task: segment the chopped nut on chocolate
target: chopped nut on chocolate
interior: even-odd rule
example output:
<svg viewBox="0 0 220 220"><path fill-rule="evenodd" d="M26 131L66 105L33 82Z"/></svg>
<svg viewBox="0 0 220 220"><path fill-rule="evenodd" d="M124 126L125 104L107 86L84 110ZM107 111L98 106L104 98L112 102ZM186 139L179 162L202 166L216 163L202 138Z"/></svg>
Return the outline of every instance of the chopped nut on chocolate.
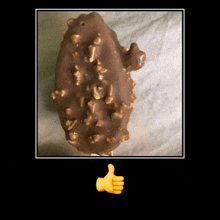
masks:
<svg viewBox="0 0 220 220"><path fill-rule="evenodd" d="M68 130L71 130L74 126L76 124L77 120L72 121L68 120L67 120L65 124L66 124Z"/></svg>
<svg viewBox="0 0 220 220"><path fill-rule="evenodd" d="M88 105L92 114L93 113L95 112L95 108L96 104L94 101L90 101L89 103L88 101Z"/></svg>
<svg viewBox="0 0 220 220"><path fill-rule="evenodd" d="M70 140L78 139L77 138L78 134L75 132L70 132L69 135Z"/></svg>
<svg viewBox="0 0 220 220"><path fill-rule="evenodd" d="M112 119L120 119L124 116L122 114L118 112L114 112L112 115Z"/></svg>
<svg viewBox="0 0 220 220"><path fill-rule="evenodd" d="M86 125L90 125L91 123L92 116L91 113L90 114L87 110L87 117L84 121L85 126Z"/></svg>
<svg viewBox="0 0 220 220"><path fill-rule="evenodd" d="M99 120L96 125L98 127L102 127L104 123L104 120Z"/></svg>
<svg viewBox="0 0 220 220"><path fill-rule="evenodd" d="M94 44L100 44L101 40L101 38L97 36L97 37L94 38Z"/></svg>
<svg viewBox="0 0 220 220"><path fill-rule="evenodd" d="M99 92L96 86L95 88L94 86L93 90L93 94L95 99L100 99L101 97Z"/></svg>
<svg viewBox="0 0 220 220"><path fill-rule="evenodd" d="M78 42L78 39L80 35L76 34L73 34L71 37L72 42L75 44Z"/></svg>
<svg viewBox="0 0 220 220"><path fill-rule="evenodd" d="M114 98L110 96L105 99L106 104L108 104L112 103L113 99Z"/></svg>
<svg viewBox="0 0 220 220"><path fill-rule="evenodd" d="M54 99L57 97L55 97L55 93L52 89L51 93L51 97Z"/></svg>
<svg viewBox="0 0 220 220"><path fill-rule="evenodd" d="M94 135L89 137L88 140L90 143L94 144L94 143L99 141L100 137L100 134L96 134Z"/></svg>
<svg viewBox="0 0 220 220"><path fill-rule="evenodd" d="M88 48L90 52L90 55L89 62L93 62L95 59L96 54L95 51L96 51L96 47L91 45L90 44Z"/></svg>
<svg viewBox="0 0 220 220"><path fill-rule="evenodd" d="M83 107L84 103L85 96L84 98L83 95L80 99L80 107Z"/></svg>

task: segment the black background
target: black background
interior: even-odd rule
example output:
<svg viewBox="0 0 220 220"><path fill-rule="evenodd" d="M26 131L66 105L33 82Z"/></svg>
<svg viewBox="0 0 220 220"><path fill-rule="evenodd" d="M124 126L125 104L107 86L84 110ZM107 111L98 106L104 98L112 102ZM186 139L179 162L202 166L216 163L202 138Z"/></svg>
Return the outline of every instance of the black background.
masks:
<svg viewBox="0 0 220 220"><path fill-rule="evenodd" d="M189 157L185 159L91 159L33 159L23 164L23 168L20 167L16 181L17 192L19 193L18 200L23 197L27 203L23 208L26 210L35 209L37 213L52 210L68 210L74 209L77 213L80 209L89 215L95 211L106 210L108 206L115 210L118 207L123 207L126 209L128 204L134 207L137 206L142 210L147 210L148 204L153 205L157 209L166 205L172 210L180 210L192 203L197 193L197 186L195 182L198 173L192 161ZM114 164L115 170L115 175L124 176L124 188L121 195L112 194L105 192L98 192L96 189L96 181L98 177L104 177L108 171L108 164Z"/></svg>
<svg viewBox="0 0 220 220"><path fill-rule="evenodd" d="M87 159L35 159L35 157L33 145L25 146L21 148L25 154L24 160L19 158L19 163L6 160L5 167L12 167L13 173L8 172L10 179L8 186L10 193L8 197L11 203L15 204L15 207L19 207L19 213L26 216L30 211L38 216L47 215L51 220L51 215L60 215L64 220L63 215L71 213L72 217L78 214L89 217L99 215L100 211L104 213L106 218L106 212L112 213L125 208L126 213L143 211L145 213L152 212L156 215L160 213L165 214L170 214L177 212L182 215L188 207L194 210L199 191L198 179L200 172L202 163L198 163L198 155L193 154L193 149L198 149L191 138L190 144L187 147L185 159L163 159L165 158L157 159L152 158L148 159L95 159L95 157ZM108 171L108 164L114 164L115 170L115 175L124 177L124 188L121 195L112 194L105 192L98 192L96 189L96 181L98 177L104 177ZM18 212L13 212L18 216Z"/></svg>
<svg viewBox="0 0 220 220"><path fill-rule="evenodd" d="M104 213L103 218L108 216L111 213L117 213L123 208L128 213L134 212L137 213L143 211L148 214L151 210L156 217L160 212L164 216L172 216L178 210L178 216L182 216L189 204L193 204L196 198L198 191L198 185L196 184L198 176L199 165L196 161L196 155L192 155L190 151L194 148L192 142L187 146L186 159L91 159L36 159L33 150L33 145L25 148L25 159L19 159L19 165L15 162L7 161L5 167L9 166L12 167L13 175L9 174L11 180L7 182L11 192L8 195L9 201L9 205L14 204L13 208L9 214L15 214L16 217L29 216L30 211L32 217L49 217L60 214L65 219L63 216L67 214L74 218L79 213L83 220L86 217L96 217ZM115 175L124 176L124 188L121 195L110 194L106 192L98 192L96 189L96 178L103 177L108 173L108 164L114 164L115 170ZM15 212L15 206L19 208ZM162 210L165 205L166 211ZM36 140L32 142L35 144Z"/></svg>

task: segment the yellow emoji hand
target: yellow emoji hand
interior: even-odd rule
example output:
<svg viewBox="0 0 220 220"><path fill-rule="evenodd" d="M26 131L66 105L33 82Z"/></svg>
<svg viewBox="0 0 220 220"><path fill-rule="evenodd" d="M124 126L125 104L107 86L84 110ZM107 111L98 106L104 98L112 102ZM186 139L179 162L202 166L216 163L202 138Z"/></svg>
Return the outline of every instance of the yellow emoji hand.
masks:
<svg viewBox="0 0 220 220"><path fill-rule="evenodd" d="M103 178L98 178L96 182L96 187L99 192L104 191L115 194L121 194L123 189L124 181L123 183L124 177L122 176L115 176L114 173L115 168L114 167L112 164L109 164L108 167L108 171L107 175Z"/></svg>

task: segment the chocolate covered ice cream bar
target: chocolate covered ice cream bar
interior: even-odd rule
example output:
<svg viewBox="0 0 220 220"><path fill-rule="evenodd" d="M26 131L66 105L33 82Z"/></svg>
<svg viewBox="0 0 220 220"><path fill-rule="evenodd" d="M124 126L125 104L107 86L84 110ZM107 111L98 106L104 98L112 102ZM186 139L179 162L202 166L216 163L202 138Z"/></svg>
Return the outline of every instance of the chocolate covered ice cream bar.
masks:
<svg viewBox="0 0 220 220"><path fill-rule="evenodd" d="M140 69L144 65L146 56L144 52L140 51L136 43L132 43L129 50L119 44L116 33L105 24L101 16L94 12L87 15L82 13L77 19L70 19L67 21L68 29L64 34L64 38L60 46L60 50L57 61L55 79L55 86L51 94L56 103L61 125L65 132L66 138L70 145L85 153L103 155L107 155L116 148L124 141L129 140L129 134L127 127L136 97L133 90L135 83L131 78L130 73L131 71Z"/></svg>

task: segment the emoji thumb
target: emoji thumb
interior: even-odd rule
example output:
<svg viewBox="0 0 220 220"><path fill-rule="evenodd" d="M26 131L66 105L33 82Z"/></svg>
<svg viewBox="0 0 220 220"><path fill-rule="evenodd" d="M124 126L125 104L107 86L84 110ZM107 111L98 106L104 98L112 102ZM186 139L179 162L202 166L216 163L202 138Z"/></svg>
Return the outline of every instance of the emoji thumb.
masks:
<svg viewBox="0 0 220 220"><path fill-rule="evenodd" d="M114 170L115 170L114 166L112 164L108 164L108 173L110 174L114 174Z"/></svg>

